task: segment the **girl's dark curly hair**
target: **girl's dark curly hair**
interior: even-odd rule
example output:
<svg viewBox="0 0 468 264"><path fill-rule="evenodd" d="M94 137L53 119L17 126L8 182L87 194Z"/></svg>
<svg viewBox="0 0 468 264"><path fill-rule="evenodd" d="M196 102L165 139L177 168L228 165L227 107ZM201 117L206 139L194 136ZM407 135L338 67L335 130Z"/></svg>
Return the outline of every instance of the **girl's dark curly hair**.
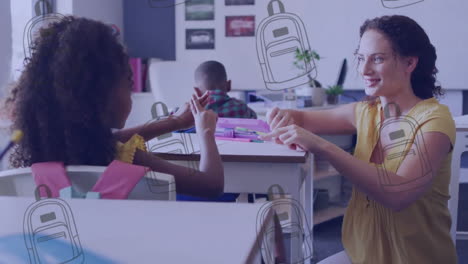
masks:
<svg viewBox="0 0 468 264"><path fill-rule="evenodd" d="M408 17L399 15L384 16L366 20L360 28L360 38L368 30L376 30L384 34L391 43L394 51L401 56L413 56L418 57L418 63L411 77L411 83L414 94L422 99L427 99L433 97L438 97L444 94L440 86L436 85L436 75L438 71L435 65L437 57L435 48L431 43L423 28L412 19Z"/></svg>
<svg viewBox="0 0 468 264"><path fill-rule="evenodd" d="M24 137L9 159L13 167L25 167L37 162L54 161L61 161L66 164L85 165L108 165L115 157L115 140L107 121L109 104L120 80L128 73L128 56L110 27L100 22L84 18L78 18L67 16L45 28L41 29L31 48L33 55L25 60L25 69L7 101L10 105L13 122L13 129L21 129L24 133Z"/></svg>

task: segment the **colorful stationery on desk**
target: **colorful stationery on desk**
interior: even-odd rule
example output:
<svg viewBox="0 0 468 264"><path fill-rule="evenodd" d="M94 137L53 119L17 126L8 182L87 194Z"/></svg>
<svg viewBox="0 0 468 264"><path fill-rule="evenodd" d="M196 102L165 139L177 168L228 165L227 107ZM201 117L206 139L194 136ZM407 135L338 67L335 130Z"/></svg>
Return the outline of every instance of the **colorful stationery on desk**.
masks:
<svg viewBox="0 0 468 264"><path fill-rule="evenodd" d="M270 129L267 123L262 120L253 119L231 118L219 118L217 124L215 135L216 139L220 140L224 140L242 142L252 142L263 143L263 141L259 139L259 136L270 132Z"/></svg>

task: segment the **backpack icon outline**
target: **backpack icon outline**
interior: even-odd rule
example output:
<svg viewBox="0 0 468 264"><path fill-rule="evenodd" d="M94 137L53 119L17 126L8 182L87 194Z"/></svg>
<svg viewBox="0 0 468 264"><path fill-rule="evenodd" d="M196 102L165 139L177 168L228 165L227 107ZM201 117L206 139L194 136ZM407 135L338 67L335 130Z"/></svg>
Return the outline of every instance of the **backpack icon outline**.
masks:
<svg viewBox="0 0 468 264"><path fill-rule="evenodd" d="M382 4L385 8L394 9L401 8L417 4L418 3L425 1L423 0L381 0Z"/></svg>
<svg viewBox="0 0 468 264"><path fill-rule="evenodd" d="M314 258L313 257L312 245L310 243L312 236L312 229L305 216L305 211L298 201L291 198L287 198L283 188L278 184L273 184L268 189L268 197L270 202L263 205L257 215L256 232L260 233L262 224L267 212L272 208L276 213L280 222L281 229L292 235L290 238L302 236L302 244L300 249L302 253L301 257L293 261L291 264L302 263L306 260ZM259 246L262 255L266 264L271 264L275 263L275 260L270 258L274 255L275 248L270 249L268 241L270 239L269 235L274 234L273 230L266 230L266 239L263 240ZM278 212L277 208L290 206L291 210L291 215L287 212ZM274 187L278 189L279 198L274 198L273 191ZM293 222L291 218L292 214L296 216L296 222Z"/></svg>
<svg viewBox="0 0 468 264"><path fill-rule="evenodd" d="M35 37L34 35L38 33L40 29L46 27L52 23L61 21L65 16L61 14L57 13L49 13L42 15L36 16L29 20L26 25L23 32L23 50L25 58L30 58L32 54L31 47L33 44Z"/></svg>
<svg viewBox="0 0 468 264"><path fill-rule="evenodd" d="M301 52L311 50L309 41L305 26L303 22L297 15L285 12L284 4L279 0L271 0L268 5L268 10L269 16L263 19L257 28L256 37L256 41L257 55L261 69L265 85L268 90L277 91L292 88L310 83L310 77L316 78L317 72L314 59L309 62L304 61L305 71L297 69L293 71L284 71L284 60L287 59L292 63L297 48ZM279 5L280 12L275 14L273 10L273 3L275 2Z"/></svg>
<svg viewBox="0 0 468 264"><path fill-rule="evenodd" d="M155 152L159 149L166 149L162 152L168 153L181 154L189 155L195 153L193 142L191 136L193 134L179 133L170 133L169 138L165 137L161 139L157 138L162 142L150 146L148 142L146 144L148 152ZM156 179L156 177L150 177L153 175L157 174L157 172L152 171L149 177L145 177L149 188L152 193L160 193L157 190L161 188L161 182ZM198 168L196 161L188 161L188 166L194 173ZM169 186L171 191L176 187Z"/></svg>
<svg viewBox="0 0 468 264"><path fill-rule="evenodd" d="M380 148L380 160L383 160L381 169L378 169L380 183L383 189L388 192L397 192L406 191L420 187L425 182L425 178L432 176L432 168L429 162L426 147L422 133L420 129L417 129L418 122L413 118L409 116L402 117L398 105L394 103L388 103L384 108L384 113L385 119L380 129L380 124L378 124L379 133L375 136L377 137L387 134L392 142L388 145L382 146L380 142L379 137L375 139ZM404 183L393 184L386 170L385 160L390 161L390 160L399 159L398 164L401 164L407 156L418 156L422 173L420 176ZM386 133L381 133L391 125L398 125L400 129ZM389 111L389 107L393 105L396 107L397 116L395 117L390 116ZM386 157L385 152L390 152Z"/></svg>
<svg viewBox="0 0 468 264"><path fill-rule="evenodd" d="M75 221L70 206L64 200L57 198L49 198L53 195L47 185L38 185L35 191L36 202L30 205L26 210L23 221L23 233L26 246L31 264L48 263L44 259L46 254L45 250L50 243L62 238L66 239L71 248L70 249L71 256L67 256L68 259L61 259L60 263L80 264L84 263L85 258L78 234ZM47 199L41 199L40 190L41 187L45 188L47 195ZM32 218L39 216L36 220Z"/></svg>

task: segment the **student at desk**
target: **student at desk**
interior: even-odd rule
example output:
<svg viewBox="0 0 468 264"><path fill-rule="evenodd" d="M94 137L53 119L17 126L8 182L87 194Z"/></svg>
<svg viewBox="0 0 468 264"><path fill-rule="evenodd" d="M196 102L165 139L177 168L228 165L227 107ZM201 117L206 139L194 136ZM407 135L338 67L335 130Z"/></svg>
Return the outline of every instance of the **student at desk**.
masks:
<svg viewBox="0 0 468 264"><path fill-rule="evenodd" d="M322 263L394 264L399 263L456 263L457 259L454 244L450 235L451 220L448 208L450 174L452 150L455 140L455 125L448 108L437 101L435 97L442 94L441 87L436 86L436 51L423 29L413 20L404 16L384 16L365 21L360 30L360 41L357 52L358 70L365 82L365 92L370 97L367 101L349 104L330 110L308 112L273 109L268 116L268 122L274 131L265 137L294 148L298 147L324 157L345 177L353 183L353 193L345 214L342 230L342 240L345 251L326 259ZM315 134L357 133L357 144L353 156ZM405 138L404 142L398 145L391 140ZM406 125L415 124L412 128Z"/></svg>
<svg viewBox="0 0 468 264"><path fill-rule="evenodd" d="M32 47L32 56L28 58L24 70L7 103L13 123L13 129L21 129L24 133L24 138L15 149L11 159L13 167L26 167L38 162L57 161L69 165L93 165L106 166L115 159L125 162L148 167L155 171L174 175L178 192L205 197L218 197L224 190L224 172L214 137L217 116L214 112L204 109L200 102L206 101L206 96L199 98L194 94L189 109L188 104L173 116L162 121L135 128L112 133L113 128L119 129L123 127L131 109L131 89L133 81L126 52L111 28L103 23L88 19L68 16L41 30ZM146 151L144 141L173 130L194 126L198 128L201 151L200 170L179 166L156 157ZM127 182L121 182L122 187Z"/></svg>
<svg viewBox="0 0 468 264"><path fill-rule="evenodd" d="M202 63L196 68L194 76L195 76L196 90L198 90L202 93L209 93L209 100L205 108L214 111L219 117L234 118L246 118L255 119L257 118L256 113L243 102L234 98L229 97L228 93L231 89L231 80L228 80L226 70L223 64L217 61L207 61ZM177 195L177 200L194 201L205 201L228 202L235 202L239 194L235 193L225 193L225 194L215 199L204 199L182 195ZM183 132L195 132L191 129Z"/></svg>

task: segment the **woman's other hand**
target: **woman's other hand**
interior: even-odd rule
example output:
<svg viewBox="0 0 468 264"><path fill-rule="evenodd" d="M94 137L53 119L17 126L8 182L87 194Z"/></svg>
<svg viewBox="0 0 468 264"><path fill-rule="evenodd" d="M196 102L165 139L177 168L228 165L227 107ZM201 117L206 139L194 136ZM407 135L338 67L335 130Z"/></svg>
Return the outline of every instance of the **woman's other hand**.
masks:
<svg viewBox="0 0 468 264"><path fill-rule="evenodd" d="M274 107L274 108L268 111L266 116L267 118L267 122L269 125L271 130L274 130L278 128L285 127L290 125L295 124L294 120L289 110L283 109L277 108L279 107Z"/></svg>
<svg viewBox="0 0 468 264"><path fill-rule="evenodd" d="M285 127L281 127L274 130L266 135L259 137L264 140L268 140L275 139L277 143L286 145L290 148L296 150L301 150L308 151L314 153L318 152L326 141L322 138L308 131L303 128L296 125L290 125Z"/></svg>

